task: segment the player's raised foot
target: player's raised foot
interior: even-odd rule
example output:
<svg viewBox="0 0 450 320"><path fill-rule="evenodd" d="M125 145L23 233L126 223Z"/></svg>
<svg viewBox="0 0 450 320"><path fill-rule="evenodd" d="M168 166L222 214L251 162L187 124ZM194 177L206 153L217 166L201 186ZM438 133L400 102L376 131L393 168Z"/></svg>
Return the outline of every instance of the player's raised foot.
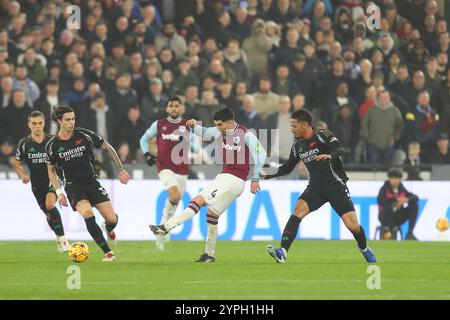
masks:
<svg viewBox="0 0 450 320"><path fill-rule="evenodd" d="M156 235L156 239L155 243L156 247L159 251L163 251L164 249L164 241L165 241L164 237L160 235Z"/></svg>
<svg viewBox="0 0 450 320"><path fill-rule="evenodd" d="M107 237L107 240L113 245L117 245L118 239L117 241L117 237L114 231L108 232L106 228L106 222L103 222L102 225L102 230L106 233Z"/></svg>
<svg viewBox="0 0 450 320"><path fill-rule="evenodd" d="M65 236L58 236L57 239L57 248L58 252L63 253L63 252L67 252L69 249L69 245L70 245L68 241L66 240Z"/></svg>
<svg viewBox="0 0 450 320"><path fill-rule="evenodd" d="M159 225L149 225L151 231L153 232L155 236L165 236L168 232L163 224Z"/></svg>
<svg viewBox="0 0 450 320"><path fill-rule="evenodd" d="M362 250L360 249L361 252L368 263L376 263L376 257L374 252L367 246L366 249Z"/></svg>
<svg viewBox="0 0 450 320"><path fill-rule="evenodd" d="M287 251L283 248L277 248L272 245L268 245L267 248L269 255L273 257L277 263L286 263L287 259Z"/></svg>
<svg viewBox="0 0 450 320"><path fill-rule="evenodd" d="M105 254L103 260L101 261L106 262L114 262L116 259L116 257L112 251L109 252Z"/></svg>
<svg viewBox="0 0 450 320"><path fill-rule="evenodd" d="M209 263L215 262L215 258L211 256L210 256L206 253L203 254L194 262L198 262Z"/></svg>

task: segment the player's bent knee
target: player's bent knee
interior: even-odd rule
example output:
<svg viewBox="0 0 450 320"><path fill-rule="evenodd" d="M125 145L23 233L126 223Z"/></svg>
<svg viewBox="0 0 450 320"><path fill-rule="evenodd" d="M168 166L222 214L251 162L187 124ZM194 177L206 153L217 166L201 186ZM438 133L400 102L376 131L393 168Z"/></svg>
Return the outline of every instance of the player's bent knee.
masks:
<svg viewBox="0 0 450 320"><path fill-rule="evenodd" d="M202 207L206 205L206 202L204 198L202 197L204 196L199 195L195 197L191 200L191 202L195 202L198 206Z"/></svg>
<svg viewBox="0 0 450 320"><path fill-rule="evenodd" d="M94 216L93 211L89 210L86 211L82 212L80 212L80 213L84 219L87 219L93 216Z"/></svg>
<svg viewBox="0 0 450 320"><path fill-rule="evenodd" d="M302 200L298 201L296 206L294 210L294 215L302 219L309 213L309 208L306 202Z"/></svg>

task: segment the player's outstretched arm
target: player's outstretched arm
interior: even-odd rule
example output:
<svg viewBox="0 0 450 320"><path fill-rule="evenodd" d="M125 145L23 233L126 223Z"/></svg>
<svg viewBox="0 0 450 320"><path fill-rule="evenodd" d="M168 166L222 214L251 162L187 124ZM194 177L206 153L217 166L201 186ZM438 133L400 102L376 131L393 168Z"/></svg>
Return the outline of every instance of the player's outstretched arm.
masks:
<svg viewBox="0 0 450 320"><path fill-rule="evenodd" d="M129 174L125 171L119 158L116 151L115 150L108 142L104 141L101 147L102 149L106 151L109 156L112 160L115 166L119 173L119 179L121 183L126 184L127 184L130 178Z"/></svg>
<svg viewBox="0 0 450 320"><path fill-rule="evenodd" d="M140 140L140 146L143 153L145 157L146 161L149 166L153 166L156 162L156 157L150 153L149 148L149 140L154 139L157 135L157 121L156 121L154 122L153 122L149 129L146 130L146 131L143 135Z"/></svg>
<svg viewBox="0 0 450 320"><path fill-rule="evenodd" d="M260 188L259 183L260 175L267 156L267 154L264 148L256 136L250 131L245 134L245 143L249 150L253 158L255 163L252 178L251 189L251 193L255 194L259 192Z"/></svg>
<svg viewBox="0 0 450 320"><path fill-rule="evenodd" d="M55 166L51 164L47 164L48 172L49 179L51 184L55 190L58 198L58 202L63 206L67 207L68 205L68 201L66 195L61 191L59 183L56 172Z"/></svg>
<svg viewBox="0 0 450 320"><path fill-rule="evenodd" d="M191 130L191 132L198 136L202 136L202 137L207 139L211 139L212 137L217 138L220 134L219 130L215 127L203 127L199 125L195 119L191 119L186 122L186 124Z"/></svg>
<svg viewBox="0 0 450 320"><path fill-rule="evenodd" d="M21 162L14 158L12 163L15 170L18 175L24 184L27 184L29 181L30 183L30 178L26 173L24 169L21 164Z"/></svg>
<svg viewBox="0 0 450 320"><path fill-rule="evenodd" d="M300 160L300 157L294 152L295 146L295 142L291 150L288 161L286 163L279 167L277 173L270 175L264 173L260 176L264 179L268 179L275 178L281 176L283 176L292 172L295 168Z"/></svg>

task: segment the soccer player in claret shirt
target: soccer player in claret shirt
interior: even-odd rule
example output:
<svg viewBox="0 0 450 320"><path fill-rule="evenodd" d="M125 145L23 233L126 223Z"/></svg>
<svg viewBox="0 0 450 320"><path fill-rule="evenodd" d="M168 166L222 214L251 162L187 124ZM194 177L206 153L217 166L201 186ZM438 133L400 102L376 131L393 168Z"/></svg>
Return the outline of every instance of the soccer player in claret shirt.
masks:
<svg viewBox="0 0 450 320"><path fill-rule="evenodd" d="M168 199L163 210L162 219L164 225L174 214L178 205L184 194L189 171L189 166L188 153L186 148L179 148L182 141L188 143L190 140L190 132L186 125L187 120L182 118L182 114L184 110L183 102L180 97L174 96L168 100L166 111L169 116L165 119L154 121L149 129L144 134L140 140L140 145L149 166L156 164L159 177L169 195ZM157 156L152 155L149 151L148 141L156 138L158 152ZM164 237L160 235L156 235L156 245L158 249L164 250Z"/></svg>
<svg viewBox="0 0 450 320"><path fill-rule="evenodd" d="M353 203L346 185L348 179L344 171L340 157L344 153L344 149L336 137L329 131L311 127L312 117L307 110L298 110L291 115L291 130L296 140L293 145L288 161L278 169L278 173L271 175L262 172L262 179L268 179L285 175L293 171L300 160L304 162L310 174L309 184L298 200L293 214L289 219L282 234L281 247L277 248L272 245L267 246L268 253L279 263L285 263L287 259L287 253L298 232L299 225L303 218L313 211L317 210L324 204L329 202L334 210L338 213L345 225L355 238L359 248L367 262L372 263L376 262L376 257L372 250L367 246L365 233L363 227L359 225Z"/></svg>
<svg viewBox="0 0 450 320"><path fill-rule="evenodd" d="M233 201L243 193L250 169L250 153L255 161L250 191L255 194L259 191L259 176L266 157L266 152L255 135L245 127L236 123L233 111L229 107L216 112L214 116L215 127L207 128L197 126L197 120L189 120L186 125L193 130L195 134L201 135L207 139L214 138L217 145L216 152L222 153L223 169L222 173L218 175L213 182L202 190L199 195L193 198L187 208L179 215L173 217L165 223L158 226L150 226L155 235L164 235L174 228L190 219L198 213L203 206L208 206L207 218L208 229L205 252L197 261L207 263L215 261L215 249L218 232L218 220L220 216L229 206Z"/></svg>
<svg viewBox="0 0 450 320"><path fill-rule="evenodd" d="M40 111L33 111L28 117L28 126L31 130L31 134L25 137L20 140L16 152L14 163L15 170L25 185L31 181L32 190L40 208L45 214L49 225L57 237L57 248L59 252L66 252L69 248L69 244L65 237L63 225L61 218L60 213L56 207L57 197L55 190L50 183L47 169L45 144L51 139L50 135L45 134L44 130L45 124L45 117ZM27 164L31 176L28 176L21 165L21 161Z"/></svg>
<svg viewBox="0 0 450 320"><path fill-rule="evenodd" d="M113 147L100 136L89 130L75 127L75 114L72 108L63 105L55 108L52 115L53 120L59 124L59 130L56 136L51 139L46 145L48 170L50 180L55 189L58 196L58 200L63 206L67 206L68 200L73 210L79 212L85 220L86 226L89 233L105 254L103 261L114 261L116 258L104 237L101 229L96 223L92 205L99 211L105 220L102 226L112 244L116 244L117 238L114 229L118 222L118 217L113 208L112 204L106 191L97 180L98 177L94 169L92 147L100 148L106 151L119 172L119 181L126 185L130 177L123 168L119 158ZM56 172L56 166L61 173L67 196L60 190Z"/></svg>

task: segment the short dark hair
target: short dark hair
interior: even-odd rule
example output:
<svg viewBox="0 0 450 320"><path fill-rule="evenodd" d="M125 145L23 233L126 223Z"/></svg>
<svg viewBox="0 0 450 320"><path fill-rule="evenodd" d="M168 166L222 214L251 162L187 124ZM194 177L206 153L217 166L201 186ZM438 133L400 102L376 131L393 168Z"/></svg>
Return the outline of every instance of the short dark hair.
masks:
<svg viewBox="0 0 450 320"><path fill-rule="evenodd" d="M400 178L400 180L403 176L403 171L399 168L390 168L388 171L388 177L391 178Z"/></svg>
<svg viewBox="0 0 450 320"><path fill-rule="evenodd" d="M172 102L177 102L181 104L182 106L183 102L183 101L181 97L177 95L173 96L168 99L167 105Z"/></svg>
<svg viewBox="0 0 450 320"><path fill-rule="evenodd" d="M53 112L52 115L52 119L57 122L62 119L62 118L65 113L70 113L75 111L69 106L67 105L59 105L55 107Z"/></svg>
<svg viewBox="0 0 450 320"><path fill-rule="evenodd" d="M292 119L299 121L303 121L308 123L310 126L312 122L312 116L310 112L306 110L302 109L301 109L293 112L291 118Z"/></svg>
<svg viewBox="0 0 450 320"><path fill-rule="evenodd" d="M29 121L33 118L42 117L45 121L45 117L43 113L39 111L34 111L30 113L28 117L28 121Z"/></svg>
<svg viewBox="0 0 450 320"><path fill-rule="evenodd" d="M231 108L224 108L222 109L217 111L214 115L213 120L216 121L225 121L234 120L235 118L235 114Z"/></svg>

